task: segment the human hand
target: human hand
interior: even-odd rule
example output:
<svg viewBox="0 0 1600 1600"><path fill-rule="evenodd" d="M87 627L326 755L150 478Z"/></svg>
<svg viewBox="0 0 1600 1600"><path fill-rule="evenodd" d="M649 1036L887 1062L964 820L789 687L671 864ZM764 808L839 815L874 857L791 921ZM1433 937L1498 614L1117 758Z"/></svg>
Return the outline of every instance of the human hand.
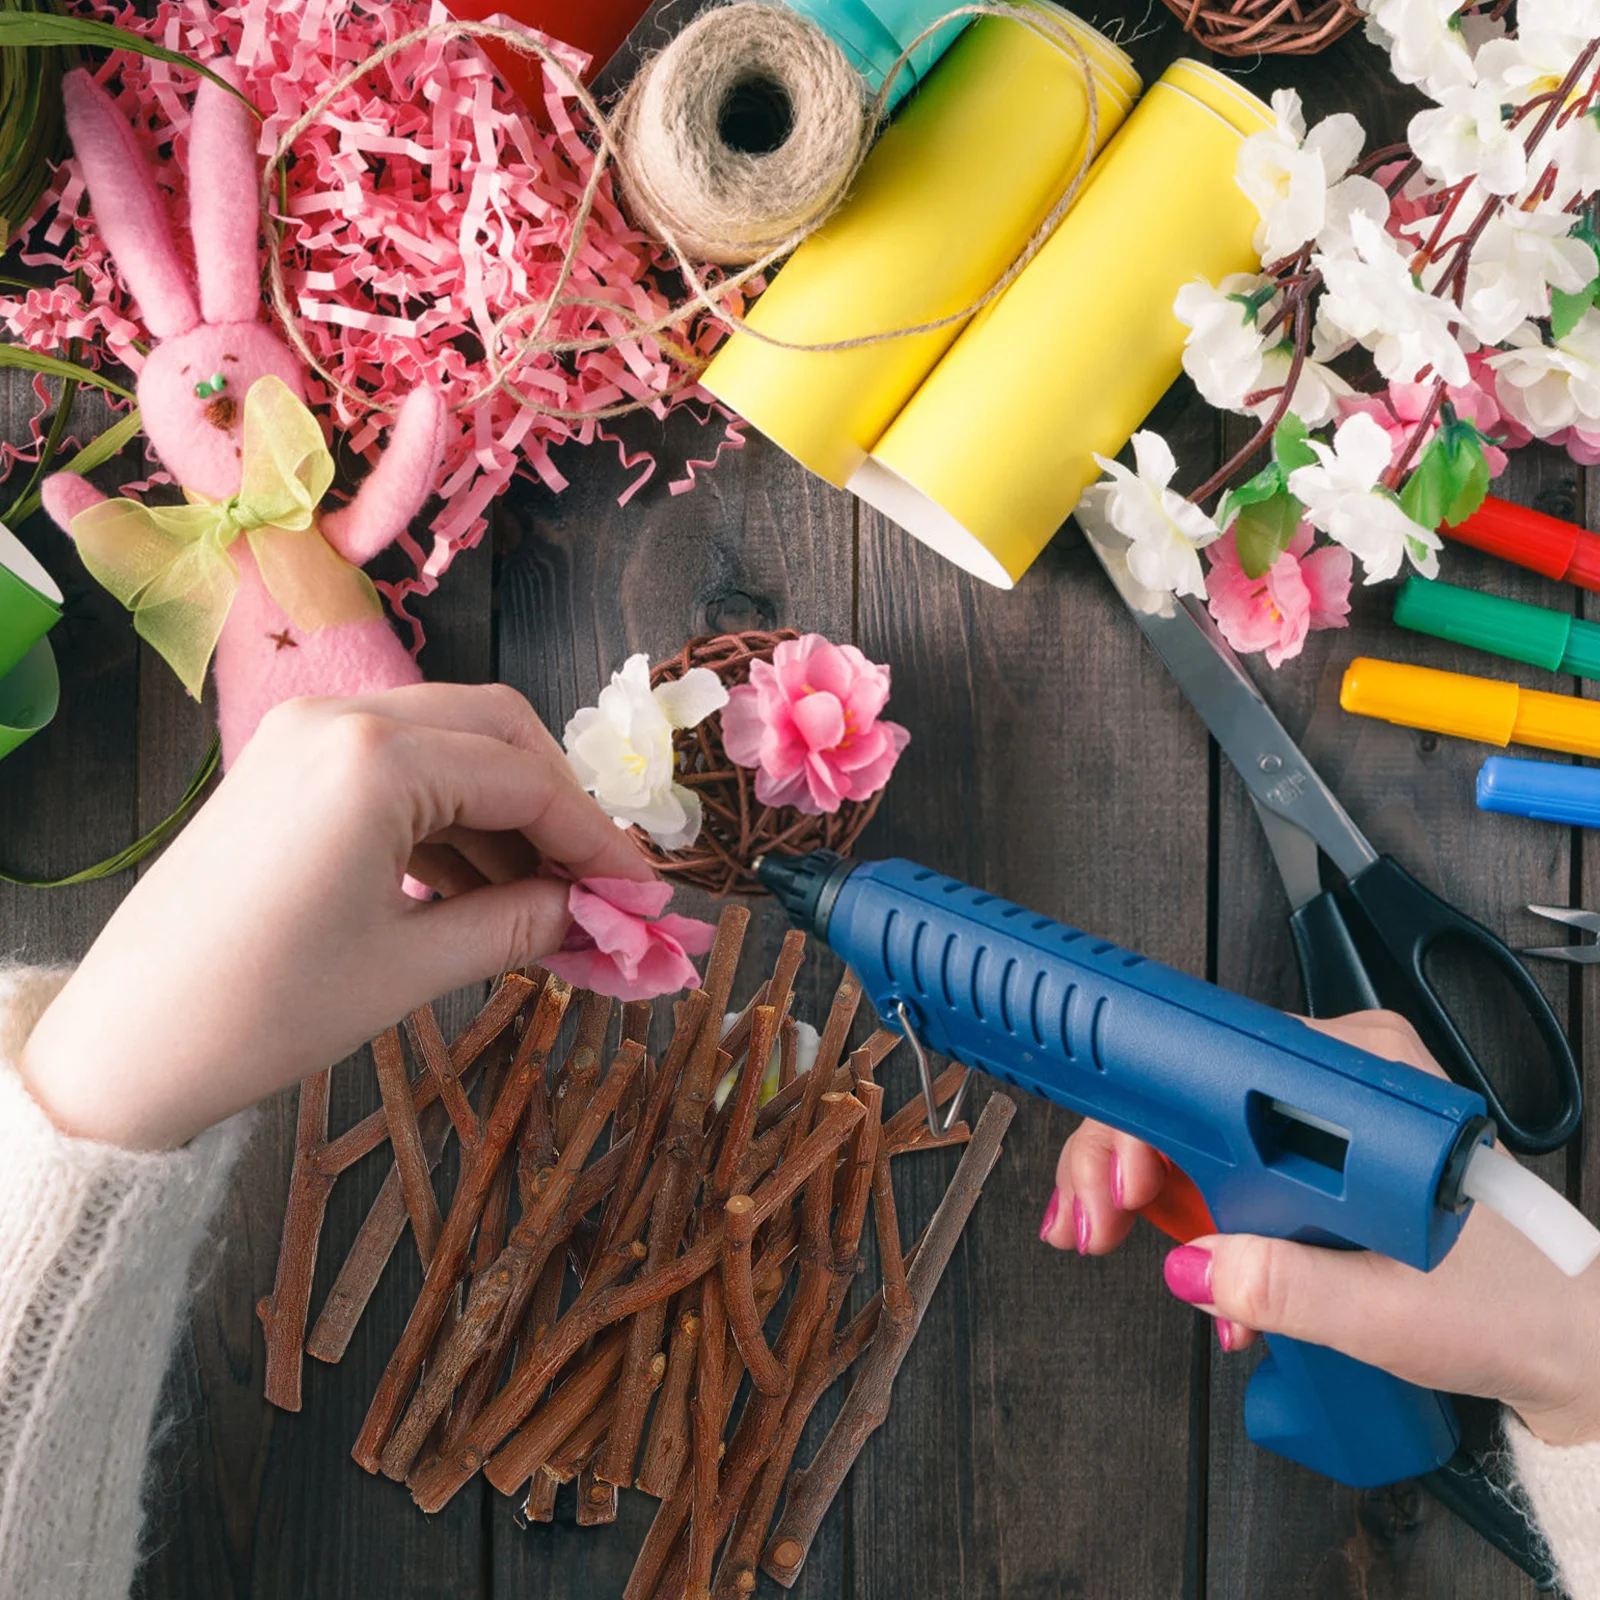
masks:
<svg viewBox="0 0 1600 1600"><path fill-rule="evenodd" d="M643 856L579 786L561 750L524 698L507 687L421 684L356 699L294 701L271 711L211 799L125 900L33 1032L19 1064L24 1084L64 1132L132 1148L173 1148L249 1104L339 1059L402 1015L446 991L531 962L559 947L568 926L568 884L537 875L542 857L577 877L651 878ZM402 891L407 872L446 897L426 904Z"/></svg>
<svg viewBox="0 0 1600 1600"><path fill-rule="evenodd" d="M1512 1407L1535 1435L1558 1445L1600 1439L1600 1265L1569 1279L1502 1218L1478 1205L1469 1217L1452 1252L1429 1274L1369 1252L1340 1251L1244 1235L1207 1236L1168 1253L1165 1282L1176 1295L1214 1317L1223 1351L1241 1351L1261 1332L1322 1344L1427 1388L1494 1398ZM1040 1236L1057 1248L1103 1256L1120 1245L1169 1179L1169 1170L1151 1147L1098 1123L1086 1122L1066 1142L1057 1165L1057 1189ZM1390 1013L1370 1012L1309 1025L1371 1053L1444 1076L1408 1022Z"/></svg>

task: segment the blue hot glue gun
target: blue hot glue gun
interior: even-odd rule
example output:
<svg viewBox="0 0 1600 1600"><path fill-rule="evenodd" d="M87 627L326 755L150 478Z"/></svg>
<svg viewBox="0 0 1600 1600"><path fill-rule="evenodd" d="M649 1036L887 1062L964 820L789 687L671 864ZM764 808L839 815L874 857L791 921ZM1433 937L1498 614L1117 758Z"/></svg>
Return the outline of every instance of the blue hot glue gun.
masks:
<svg viewBox="0 0 1600 1600"><path fill-rule="evenodd" d="M1555 1191L1493 1147L1494 1130L1479 1094L1324 1036L1300 1021L903 860L859 864L822 853L763 859L757 873L798 925L824 939L855 972L883 1019L923 1047L1145 1140L1194 1181L1218 1229L1378 1251L1420 1270L1431 1270L1453 1247L1474 1199L1502 1213L1571 1274L1600 1255L1600 1234ZM1460 1433L1450 1400L1326 1348L1274 1335L1246 1390L1246 1428L1255 1443L1349 1486L1373 1487L1427 1474L1454 1457Z"/></svg>

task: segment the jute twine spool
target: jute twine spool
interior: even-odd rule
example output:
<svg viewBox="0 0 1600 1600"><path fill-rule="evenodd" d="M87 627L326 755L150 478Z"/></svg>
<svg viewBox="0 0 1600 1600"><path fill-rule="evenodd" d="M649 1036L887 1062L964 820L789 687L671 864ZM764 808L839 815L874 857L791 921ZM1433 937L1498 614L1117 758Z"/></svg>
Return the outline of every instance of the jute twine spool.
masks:
<svg viewBox="0 0 1600 1600"><path fill-rule="evenodd" d="M503 388L532 413L568 421L608 420L656 405L662 395L579 412L556 406L516 384L517 369L534 354L565 356L613 348L629 340L656 338L692 370L697 357L677 339L676 330L697 314L719 322L733 333L775 348L819 352L848 350L916 336L964 322L1001 296L1044 246L1086 182L1098 149L1098 96L1089 59L1066 25L1043 9L997 0L973 0L954 6L907 43L867 113L866 127L843 188L785 239L719 282L704 276L671 225L658 215L645 216L644 224L664 241L689 291L684 303L664 316L646 320L615 301L603 302L607 313L627 326L624 334L561 338L546 331L561 308L594 303L566 293L605 173L622 164L614 125L562 58L531 30L490 23L443 21L404 33L345 70L281 133L263 175L261 199L270 245L267 260L268 296L284 334L309 369L330 389L358 408L371 402L318 359L304 334L290 291L284 255L284 225L275 208L282 169L302 133L321 120L342 91L409 47L423 40L469 39L496 42L536 59L565 85L591 123L598 152L572 221L569 240L549 296L509 310L495 325L486 352L487 381L452 404L465 411ZM752 329L727 309L724 294L756 279L824 223L842 200L883 120L895 79L924 43L948 23L962 17L998 17L1022 25L1075 61L1084 75L1089 132L1082 161L1067 188L1001 277L965 308L923 322L833 341L794 343ZM692 389L697 380L694 371L669 394ZM771 18L776 8L760 7Z"/></svg>
<svg viewBox="0 0 1600 1600"><path fill-rule="evenodd" d="M719 265L744 266L783 246L837 204L863 157L873 131L863 81L836 43L817 25L794 13L748 0L705 13L644 65L621 102L613 122L623 192L633 216L656 231L662 223L690 257Z"/></svg>

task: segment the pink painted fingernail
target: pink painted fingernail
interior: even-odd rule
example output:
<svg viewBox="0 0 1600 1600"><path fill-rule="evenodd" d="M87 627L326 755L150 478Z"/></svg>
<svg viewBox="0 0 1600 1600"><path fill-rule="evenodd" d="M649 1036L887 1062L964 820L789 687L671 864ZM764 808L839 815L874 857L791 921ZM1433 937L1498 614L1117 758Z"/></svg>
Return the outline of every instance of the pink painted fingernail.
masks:
<svg viewBox="0 0 1600 1600"><path fill-rule="evenodd" d="M1125 1209L1123 1199L1122 1178L1119 1155L1114 1151L1110 1156L1109 1176L1110 1188L1114 1206L1120 1211Z"/></svg>
<svg viewBox="0 0 1600 1600"><path fill-rule="evenodd" d="M1179 1298L1192 1305L1211 1304L1212 1255L1209 1250L1193 1246L1182 1246L1169 1253L1164 1261L1164 1278L1169 1289Z"/></svg>
<svg viewBox="0 0 1600 1600"><path fill-rule="evenodd" d="M1040 1241L1047 1241L1057 1219L1060 1206L1060 1199L1059 1188L1054 1188L1044 1213L1039 1233Z"/></svg>
<svg viewBox="0 0 1600 1600"><path fill-rule="evenodd" d="M1235 1342L1233 1325L1228 1320L1219 1320L1216 1325L1219 1343L1224 1354L1233 1352Z"/></svg>
<svg viewBox="0 0 1600 1600"><path fill-rule="evenodd" d="M1090 1221L1086 1210L1079 1199L1075 1197L1072 1211L1076 1249L1080 1255L1087 1255L1090 1241Z"/></svg>

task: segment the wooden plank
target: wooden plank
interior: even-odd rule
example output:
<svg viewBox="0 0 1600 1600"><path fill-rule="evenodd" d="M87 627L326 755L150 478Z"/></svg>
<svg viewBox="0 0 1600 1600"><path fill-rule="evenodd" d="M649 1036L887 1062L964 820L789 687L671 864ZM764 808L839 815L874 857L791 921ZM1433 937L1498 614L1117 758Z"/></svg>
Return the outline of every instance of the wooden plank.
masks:
<svg viewBox="0 0 1600 1600"><path fill-rule="evenodd" d="M1364 591L1358 584L1350 629L1313 636L1303 657L1275 673L1253 660L1254 676L1310 760L1380 851L1392 854L1419 879L1513 943L1527 943L1535 925L1520 907L1549 895L1564 902L1571 871L1570 834L1476 811L1472 783L1488 748L1348 716L1337 705L1343 669L1355 655L1367 654L1557 688L1551 676L1398 629L1391 620L1394 585ZM1411 1483L1363 1494L1341 1488L1253 1447L1243 1435L1243 1392L1255 1355L1225 1358L1212 1345L1210 1597L1310 1592L1341 1585L1376 1599L1494 1600L1532 1592L1508 1563ZM1289 908L1242 784L1224 763L1219 837L1218 976L1224 986L1291 1010L1301 1006L1301 994L1286 920ZM1439 973L1461 1023L1486 1060L1531 1062L1543 1058L1499 988L1447 980ZM1547 604L1563 604L1560 587L1460 547L1446 546L1444 576L1465 586ZM1544 451L1522 452L1497 488L1514 499L1533 499L1541 487L1571 486L1573 469ZM1559 1014L1566 1015L1566 974L1534 968ZM1566 1177L1564 1155L1534 1163L1558 1184Z"/></svg>
<svg viewBox="0 0 1600 1600"><path fill-rule="evenodd" d="M673 497L667 486L683 459L709 455L717 433L680 414L663 428L650 418L631 419L622 434L632 449L654 449L662 463L652 482L621 511L615 500L634 478L604 446L562 456L574 482L560 497L518 485L503 506L507 538L499 578L498 660L502 679L527 693L557 736L578 707L593 703L602 685L634 650L661 660L695 634L748 627L796 626L848 640L853 632L854 506L759 439L731 455L690 494ZM617 1524L587 1531L573 1526L572 1490L563 1489L553 1524L519 1527L510 1502L497 1496L492 1522L494 1592L540 1597L620 1593L656 1504L635 1492L623 1493ZM757 901L734 995L739 1005L770 971L786 924L775 905ZM838 963L814 946L797 981L794 1014L820 1024L839 974ZM838 1591L843 1570L843 1541L836 1524L818 1545L812 1582ZM677 896L677 909L715 919L710 898L687 890ZM670 1023L670 1005L657 1004L653 1044L660 1049Z"/></svg>
<svg viewBox="0 0 1600 1600"><path fill-rule="evenodd" d="M295 1098L290 1092L262 1108L260 1129L240 1164L219 1229L215 1265L197 1292L189 1335L177 1356L168 1392L173 1421L158 1443L149 1542L153 1552L137 1591L151 1600L225 1600L233 1595L304 1600L369 1592L411 1600L447 1593L468 1600L483 1593L486 1542L478 1496L464 1495L438 1518L422 1519L401 1487L361 1472L348 1455L371 1396L421 1283L420 1267L409 1243L397 1250L339 1367L305 1362L305 1409L295 1417L276 1412L262 1398L263 1350L252 1307L272 1279L293 1140ZM416 605L429 634L423 669L435 680L481 681L491 676L491 550L487 544L458 558L442 590ZM153 813L186 776L195 743L209 733L167 670L151 656L143 673L141 793ZM328 1212L312 1302L314 1317L390 1163L386 1146L336 1185ZM365 1049L335 1072L332 1127L343 1129L379 1104L370 1057ZM480 986L449 997L437 1008L447 1038L468 1022L487 991ZM446 1201L456 1168L452 1150L436 1181Z"/></svg>
<svg viewBox="0 0 1600 1600"><path fill-rule="evenodd" d="M18 876L48 879L68 875L123 849L138 835L134 767L137 730L137 644L127 612L88 576L68 537L41 511L14 531L54 577L66 597L65 618L49 635L61 678L61 705L54 723L0 763L0 870ZM104 880L62 889L36 890L0 884L0 922L5 950L36 962L74 962L121 899L126 885ZM13 445L24 446L37 402L25 373L0 373L0 434ZM96 395L79 395L73 428L86 438L108 426L112 415ZM119 462L95 478L107 490L136 475L137 466ZM30 470L19 465L8 480L19 491Z"/></svg>
<svg viewBox="0 0 1600 1600"><path fill-rule="evenodd" d="M887 1424L866 1450L850 1491L854 1534L852 1593L865 1596L1055 1593L1179 1596L1188 1586L1191 1319L1159 1288L1160 1247L1146 1229L1112 1257L1085 1262L1050 1251L1035 1239L1071 1118L1040 1101L1021 1105L1006 1150L907 1362ZM872 854L903 854L1194 973L1205 970L1208 756L1205 737L1075 532L1062 535L1012 594L970 580L879 518L862 520L861 647L895 669L892 713L913 735L870 840ZM1215 459L1215 427L1201 409L1164 406L1155 423L1172 439L1186 475L1202 476ZM899 1190L906 1237L927 1221L954 1163L950 1152L910 1159Z"/></svg>

